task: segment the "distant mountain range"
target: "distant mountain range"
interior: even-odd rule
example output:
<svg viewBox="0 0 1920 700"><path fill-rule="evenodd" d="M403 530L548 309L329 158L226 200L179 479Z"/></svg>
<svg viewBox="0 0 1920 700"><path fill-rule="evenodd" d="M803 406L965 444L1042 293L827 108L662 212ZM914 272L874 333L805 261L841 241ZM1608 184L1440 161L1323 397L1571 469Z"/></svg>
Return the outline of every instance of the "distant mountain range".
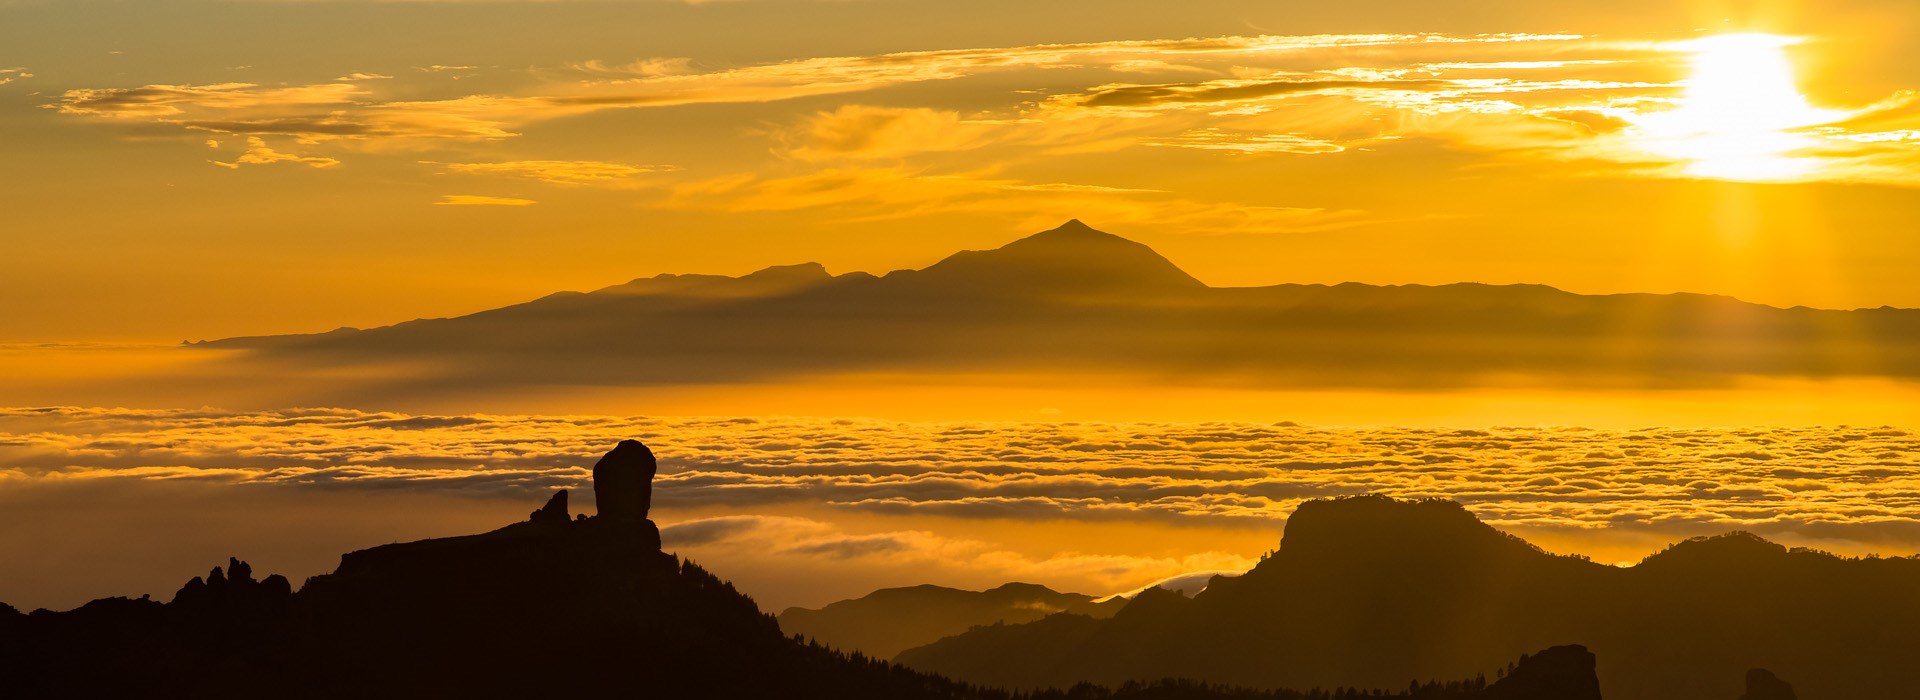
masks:
<svg viewBox="0 0 1920 700"><path fill-rule="evenodd" d="M1134 591L1099 597L1076 593L1062 593L1037 584L1014 582L983 591L962 590L929 584L881 589L859 598L839 601L818 609L791 607L777 617L782 629L840 649L888 659L906 649L920 646L982 626L1031 622L1056 613L1067 613L1100 619L1113 616L1134 597L1150 589L1165 589L1190 597L1205 589L1213 580L1226 580L1239 572L1196 572L1169 578Z"/></svg>
<svg viewBox="0 0 1920 700"><path fill-rule="evenodd" d="M1473 673L1489 658L1508 658L1532 649L1577 642L1598 654L1606 697L1642 700L1692 700L1736 697L1742 675L1757 666L1781 674L1809 698L1914 698L1920 689L1909 662L1920 654L1920 558L1846 559L1810 550L1791 550L1745 533L1687 540L1624 569L1546 552L1482 523L1457 503L1364 497L1304 502L1288 520L1281 547L1242 577L1218 579L1194 598L1149 589L1108 619L1062 613L1024 624L991 625L902 653L894 659L910 667L988 685L1043 687L1087 680L1103 684L1176 676L1250 687L1380 687L1405 678L1451 678ZM1750 697L1774 697L1771 674L1749 675Z"/></svg>
<svg viewBox="0 0 1920 700"><path fill-rule="evenodd" d="M345 554L335 572L310 579L298 591L281 575L260 579L238 558L186 583L170 601L108 597L66 612L20 611L0 604L0 698L203 698L263 695L284 698L493 698L614 697L739 699L952 700L1599 700L1595 655L1578 646L1558 646L1525 656L1489 682L1484 673L1442 682L1398 680L1389 689L1249 690L1180 679L1019 693L968 684L788 637L752 601L697 565L660 551L659 531L647 517L655 465L649 449L627 440L594 466L597 516L571 515L564 490L524 521L483 534L387 545Z"/></svg>
<svg viewBox="0 0 1920 700"><path fill-rule="evenodd" d="M931 585L882 589L857 599L835 602L821 609L789 608L777 617L781 628L789 634L802 635L843 650L856 651L878 658L891 658L907 648L916 647L984 625L1027 623L1055 613L1065 612L1095 618L1110 617L1128 602L1117 597L1101 600L1084 594L1062 593L1036 584L1010 583L985 591L969 591Z"/></svg>
<svg viewBox="0 0 1920 700"><path fill-rule="evenodd" d="M1455 386L1527 380L1600 385L1704 386L1744 377L1920 376L1920 311L1888 308L1855 310L1783 309L1701 294L1578 295L1539 285L1281 285L1252 288L1210 288L1146 246L1072 222L990 251L963 251L922 270L832 276L819 264L774 267L741 277L662 275L587 293L568 292L456 318L420 320L367 330L344 329L313 335L243 337L197 343L197 347L245 349L252 361L325 367L394 368L410 388L572 384L631 385L726 383L853 372L1035 372L1226 382L1241 386Z"/></svg>

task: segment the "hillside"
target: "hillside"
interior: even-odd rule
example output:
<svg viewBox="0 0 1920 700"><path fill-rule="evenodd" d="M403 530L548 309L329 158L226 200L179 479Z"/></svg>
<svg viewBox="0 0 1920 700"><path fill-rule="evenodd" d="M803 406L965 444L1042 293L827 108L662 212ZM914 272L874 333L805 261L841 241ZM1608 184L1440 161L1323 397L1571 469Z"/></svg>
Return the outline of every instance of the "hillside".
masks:
<svg viewBox="0 0 1920 700"><path fill-rule="evenodd" d="M1175 676L1255 687L1380 686L1398 678L1446 678L1471 673L1487 658L1502 658L1551 645L1579 642L1605 660L1601 673L1607 697L1677 700L1736 696L1743 673L1757 667L1780 673L1810 698L1906 697L1915 687L1901 660L1920 653L1920 640L1905 632L1920 625L1920 559L1850 559L1782 547L1743 532L1682 542L1627 569L1551 554L1488 527L1454 502L1355 497L1303 503L1290 519L1280 549L1243 577L1222 580L1189 601L1176 595L1141 596L1107 621L1063 614L1027 624L985 628L901 653L896 660L909 666L982 683L1032 688L1080 678L1104 683Z"/></svg>
<svg viewBox="0 0 1920 700"><path fill-rule="evenodd" d="M697 565L661 551L658 528L647 517L656 465L649 448L626 440L600 460L593 471L597 516L572 515L563 490L523 521L483 534L386 545L345 554L335 572L311 578L297 591L280 575L257 580L248 564L237 559L189 581L166 603L148 597L99 599L73 610L24 613L0 604L0 698L202 698L264 694L292 698L530 698L569 695L737 699L790 698L1042 700L1356 700L1361 697L1433 700L1591 700L1597 697L1594 655L1579 647L1557 647L1524 658L1503 677L1488 683L1483 670L1463 680L1395 682L1392 690L1253 690L1166 678L1106 687L1077 683L1033 693L979 687L790 638L748 598Z"/></svg>
<svg viewBox="0 0 1920 700"><path fill-rule="evenodd" d="M778 615L780 626L788 634L803 635L839 649L859 652L879 658L891 658L906 648L917 647L982 625L1023 623L1061 612L1107 618L1126 603L1122 598L1100 601L1089 595L1057 592L1035 584L1011 583L985 591L968 591L930 585L882 589L856 599L835 602L820 609L790 608Z"/></svg>

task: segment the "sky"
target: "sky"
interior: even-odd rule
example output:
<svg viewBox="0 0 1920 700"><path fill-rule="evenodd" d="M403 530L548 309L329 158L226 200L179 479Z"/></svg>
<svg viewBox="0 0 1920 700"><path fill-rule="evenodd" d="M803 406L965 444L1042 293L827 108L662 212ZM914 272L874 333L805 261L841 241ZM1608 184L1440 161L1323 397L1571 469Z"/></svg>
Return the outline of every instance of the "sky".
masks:
<svg viewBox="0 0 1920 700"><path fill-rule="evenodd" d="M648 387L643 400L575 392L468 405L216 407L136 379L196 362L167 346L186 340L364 327L453 315L665 273L739 273L813 260L835 273L922 268L958 250L992 248L1072 219L1149 245L1208 285L1541 283L1580 293L1701 291L1784 307L1920 307L1920 60L1920 11L1908 0L1548 3L1534 1L934 0L0 0L0 407L1 600L26 608L171 589L230 555L297 578L329 570L340 552L389 541L481 531L521 518L555 488L584 488L585 467L619 438L642 437L663 455L659 519L669 548L692 555L774 609L922 582L985 588L1016 579L1104 595L1191 571L1242 570L1276 544L1287 513L1305 498L1370 492L1459 499L1478 516L1557 551L1629 563L1679 538L1743 528L1792 544L1855 554L1920 552L1912 427L1920 396L1911 381L1785 382L1754 393L1669 391L1257 392L1217 386L1089 387L871 375L821 384Z"/></svg>
<svg viewBox="0 0 1920 700"><path fill-rule="evenodd" d="M14 0L0 3L0 203L8 213L0 275L0 342L159 342L369 326L459 313L666 272L743 273L769 265L818 260L836 273L921 267L961 248L988 248L1072 218L1148 243L1209 284L1535 282L1583 293L1707 291L1780 306L1920 306L1907 272L1920 260L1908 223L1920 212L1920 69L1907 54L1920 20L1907 2L1472 3L1060 2L517 0L431 2Z"/></svg>

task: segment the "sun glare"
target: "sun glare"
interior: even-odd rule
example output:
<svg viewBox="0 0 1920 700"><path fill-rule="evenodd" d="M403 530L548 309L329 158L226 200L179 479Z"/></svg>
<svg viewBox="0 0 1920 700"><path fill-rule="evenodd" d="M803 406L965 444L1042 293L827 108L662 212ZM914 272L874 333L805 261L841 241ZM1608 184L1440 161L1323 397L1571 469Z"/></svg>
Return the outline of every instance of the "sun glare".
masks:
<svg viewBox="0 0 1920 700"><path fill-rule="evenodd" d="M1820 165L1818 160L1802 153L1817 143L1816 137L1800 132L1802 128L1835 121L1841 114L1811 106L1796 86L1794 71L1785 49L1800 42L1801 38L1768 34L1725 34L1685 42L1679 47L1690 54L1691 70L1677 108L1644 116L1640 121L1647 150L1685 162L1685 173L1698 177L1752 181L1789 180L1805 176Z"/></svg>

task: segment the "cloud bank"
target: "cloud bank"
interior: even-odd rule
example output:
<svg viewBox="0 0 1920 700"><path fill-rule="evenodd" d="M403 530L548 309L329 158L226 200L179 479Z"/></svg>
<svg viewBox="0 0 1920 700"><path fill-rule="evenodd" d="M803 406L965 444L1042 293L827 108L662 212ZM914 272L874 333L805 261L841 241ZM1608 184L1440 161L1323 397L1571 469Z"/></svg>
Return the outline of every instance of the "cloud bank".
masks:
<svg viewBox="0 0 1920 700"><path fill-rule="evenodd" d="M0 410L0 480L197 480L326 489L418 489L520 498L587 484L590 462L618 439L638 438L654 446L661 458L657 502L666 509L728 508L750 511L781 504L802 504L847 512L950 517L1278 524L1302 500L1357 493L1455 499L1497 526L1677 528L1684 525L1788 530L1865 542L1920 543L1920 436L1898 428L1645 429L1517 428L1486 430L1321 427L1241 423L919 423L854 419L565 416L435 416L319 409L249 413L42 408Z"/></svg>

